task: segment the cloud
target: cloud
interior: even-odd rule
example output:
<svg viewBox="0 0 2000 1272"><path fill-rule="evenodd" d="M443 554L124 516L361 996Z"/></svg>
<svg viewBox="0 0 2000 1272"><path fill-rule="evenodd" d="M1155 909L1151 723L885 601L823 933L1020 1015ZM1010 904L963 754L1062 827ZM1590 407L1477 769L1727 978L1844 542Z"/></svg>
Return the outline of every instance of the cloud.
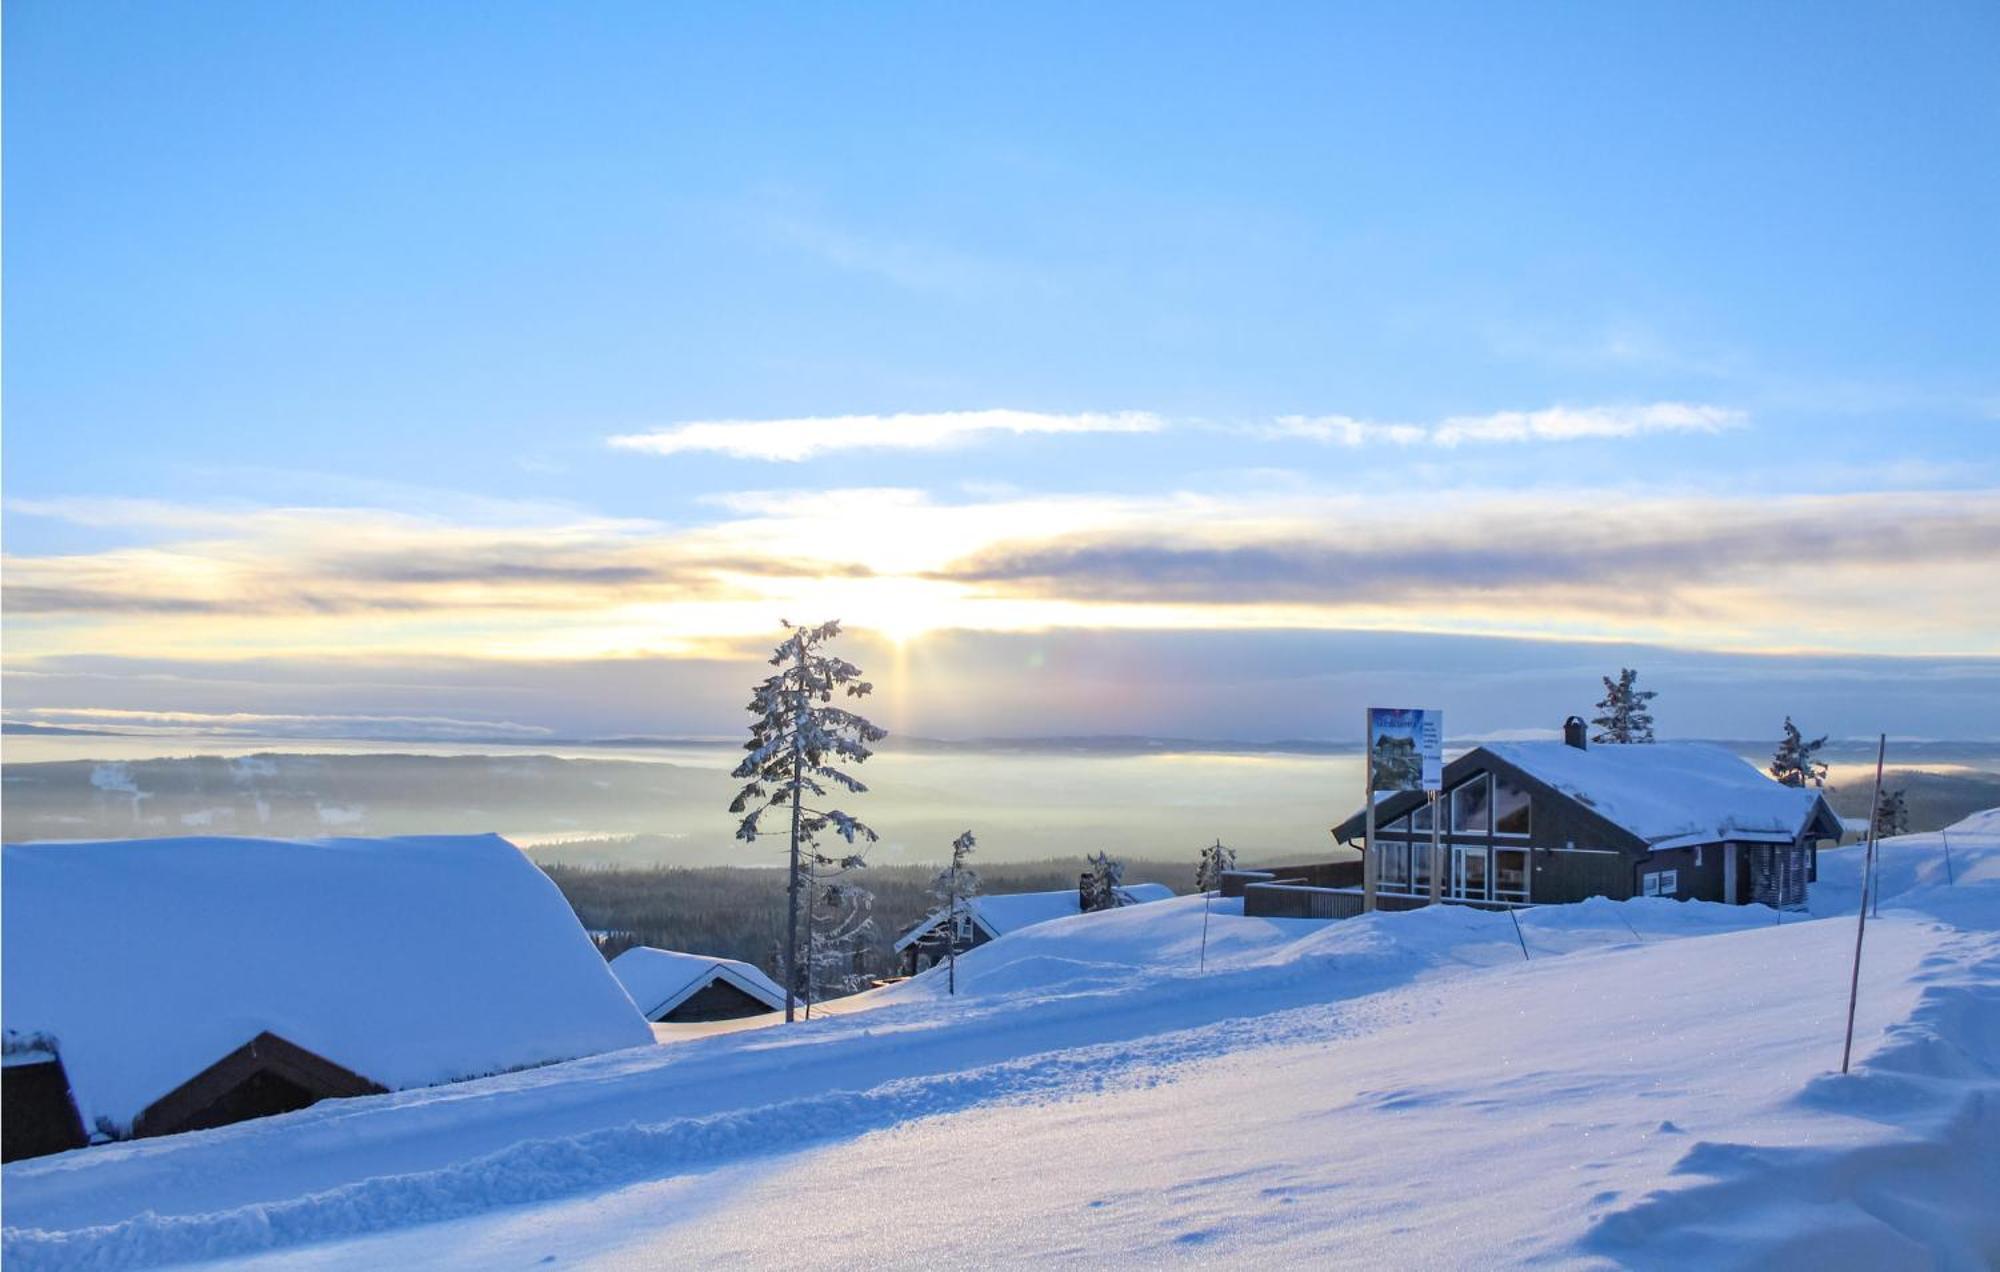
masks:
<svg viewBox="0 0 2000 1272"><path fill-rule="evenodd" d="M1554 407L1533 411L1505 411L1479 415L1453 416L1432 424L1396 423L1364 420L1342 415L1281 417L1272 424L1252 430L1269 439L1301 439L1353 447L1382 444L1451 447L1467 444L1558 442L1600 438L1619 438L1658 433L1713 433L1743 425L1747 417L1739 410L1712 405L1664 402L1637 406Z"/></svg>
<svg viewBox="0 0 2000 1272"><path fill-rule="evenodd" d="M685 422L647 433L616 435L606 439L613 448L663 455L705 451L762 461L800 461L833 451L859 449L900 449L933 450L962 444L993 434L1151 433L1166 427L1159 416L1143 412L1056 414L1009 410L974 411Z"/></svg>
<svg viewBox="0 0 2000 1272"><path fill-rule="evenodd" d="M90 707L37 707L7 711L7 722L53 727L93 729L111 733L190 735L221 737L291 738L468 739L505 739L527 741L549 737L553 731L547 726L507 721L401 714L224 712Z"/></svg>
<svg viewBox="0 0 2000 1272"><path fill-rule="evenodd" d="M18 670L73 653L132 656L585 659L733 649L766 637L778 618L838 618L904 646L945 630L1349 628L1636 640L1720 649L1952 654L2000 652L1990 617L1991 561L2000 555L2000 490L1780 496L1752 492L1673 495L1624 489L1501 491L1441 488L1404 501L1290 480L1141 494L942 496L900 488L748 492L709 501L704 524L583 518L528 527L455 522L368 509L269 509L233 515L224 524L165 508L149 544L5 561L7 663Z"/></svg>

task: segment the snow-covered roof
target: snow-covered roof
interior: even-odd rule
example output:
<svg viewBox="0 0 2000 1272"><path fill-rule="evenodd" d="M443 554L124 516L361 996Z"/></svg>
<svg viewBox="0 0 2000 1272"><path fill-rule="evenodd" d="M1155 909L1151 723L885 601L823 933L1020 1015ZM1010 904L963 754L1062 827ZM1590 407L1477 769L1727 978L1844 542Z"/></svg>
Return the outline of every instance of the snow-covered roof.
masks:
<svg viewBox="0 0 2000 1272"><path fill-rule="evenodd" d="M965 904L973 922L981 928L989 939L1035 924L1081 913L1079 890L1069 888L1042 892L983 894L970 898ZM1120 887L1120 892L1127 905L1171 899L1176 895L1167 885L1154 883L1142 883ZM945 912L940 908L907 932L893 946L899 952L929 932L945 919Z"/></svg>
<svg viewBox="0 0 2000 1272"><path fill-rule="evenodd" d="M55 1039L86 1126L104 1117L123 1129L156 1100L266 1030L390 1089L422 1086L646 1044L652 1035L552 882L509 842L490 836L279 840L222 837L7 845L0 888L5 968L0 1003L6 1029Z"/></svg>
<svg viewBox="0 0 2000 1272"><path fill-rule="evenodd" d="M613 959L609 967L647 1019L658 1019L719 978L776 1011L784 1008L784 990L757 967L742 961L641 946L628 949Z"/></svg>
<svg viewBox="0 0 2000 1272"><path fill-rule="evenodd" d="M1794 841L1824 805L1818 790L1781 785L1724 747L1704 743L1596 744L1581 749L1558 741L1491 742L1479 748L1577 801L1657 849L1728 840Z"/></svg>

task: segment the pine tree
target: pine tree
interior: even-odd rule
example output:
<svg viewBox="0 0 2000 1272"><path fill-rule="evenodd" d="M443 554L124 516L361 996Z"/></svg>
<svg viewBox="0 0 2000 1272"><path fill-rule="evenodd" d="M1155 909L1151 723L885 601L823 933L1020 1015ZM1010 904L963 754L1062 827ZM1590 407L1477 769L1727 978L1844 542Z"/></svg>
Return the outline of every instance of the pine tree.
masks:
<svg viewBox="0 0 2000 1272"><path fill-rule="evenodd" d="M1106 853L1100 852L1087 859L1091 868L1084 873L1080 882L1080 908L1087 913L1119 907L1127 902L1122 886L1123 863L1108 857Z"/></svg>
<svg viewBox="0 0 2000 1272"><path fill-rule="evenodd" d="M1892 791L1886 789L1881 792L1875 813L1875 836L1880 839L1908 833L1909 819L1904 790L1900 788Z"/></svg>
<svg viewBox="0 0 2000 1272"><path fill-rule="evenodd" d="M1638 691L1634 685L1638 674L1635 669L1622 668L1615 683L1610 677L1602 677L1606 692L1606 697L1596 705L1601 714L1591 720L1598 730L1591 740L1597 743L1654 743L1653 719L1646 705L1657 695L1656 691Z"/></svg>
<svg viewBox="0 0 2000 1272"><path fill-rule="evenodd" d="M1784 736L1777 748L1768 770L1771 776L1781 784L1793 787L1823 787L1829 767L1815 758L1828 739L1825 735L1810 741L1806 740L1788 715L1784 722Z"/></svg>
<svg viewBox="0 0 2000 1272"><path fill-rule="evenodd" d="M838 621L809 628L782 623L789 633L768 661L780 670L760 683L747 709L755 716L745 748L749 753L731 775L748 781L730 805L730 812L743 815L735 837L747 843L759 838L761 816L776 807L789 813L788 909L785 952L786 1020L793 1021L800 976L800 902L812 876L818 834L830 825L847 843L877 840L876 832L841 809L820 807L829 784L858 795L868 788L841 768L844 763L862 764L872 753L870 747L887 733L856 713L832 705L836 692L858 699L873 690L857 666L821 651L840 634Z"/></svg>
<svg viewBox="0 0 2000 1272"><path fill-rule="evenodd" d="M1203 849L1197 869L1196 888L1198 892L1210 892L1220 888L1223 872L1235 869L1236 855L1233 849L1223 846L1219 839L1211 846Z"/></svg>
<svg viewBox="0 0 2000 1272"><path fill-rule="evenodd" d="M967 920L966 902L980 889L979 875L966 863L976 846L972 832L968 829L953 841L950 864L938 873L933 882L931 892L945 910L943 927L947 938L948 994L955 994L956 972L956 957L963 942L962 928Z"/></svg>

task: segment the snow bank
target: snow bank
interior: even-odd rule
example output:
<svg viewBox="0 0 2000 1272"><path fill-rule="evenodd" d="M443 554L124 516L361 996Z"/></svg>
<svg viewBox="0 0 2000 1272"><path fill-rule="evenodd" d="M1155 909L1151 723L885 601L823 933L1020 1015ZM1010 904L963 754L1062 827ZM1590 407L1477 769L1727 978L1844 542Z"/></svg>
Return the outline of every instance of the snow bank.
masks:
<svg viewBox="0 0 2000 1272"><path fill-rule="evenodd" d="M650 1032L551 882L508 842L495 836L386 839L281 840L204 838L6 845L4 852L4 987L0 1005L6 1029L56 1038L86 1126L101 1118L124 1130L149 1104L266 1030L392 1089L422 1086L650 1043Z"/></svg>
<svg viewBox="0 0 2000 1272"><path fill-rule="evenodd" d="M1989 810L1970 817L1945 831L1892 837L1878 842L1878 888L1882 905L1904 905L1935 911L1939 906L1955 904L1946 890L2000 884L2000 831L1980 828L2000 825L2000 810ZM1866 841L1819 853L1818 880L1809 888L1809 906L1814 915L1852 914L1859 903L1862 871L1867 850Z"/></svg>

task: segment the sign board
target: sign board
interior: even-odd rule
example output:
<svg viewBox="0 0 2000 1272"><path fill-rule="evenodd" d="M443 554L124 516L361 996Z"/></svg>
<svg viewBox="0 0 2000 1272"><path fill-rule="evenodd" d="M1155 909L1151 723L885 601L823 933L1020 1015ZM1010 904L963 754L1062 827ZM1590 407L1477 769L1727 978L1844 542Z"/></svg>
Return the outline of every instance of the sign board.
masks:
<svg viewBox="0 0 2000 1272"><path fill-rule="evenodd" d="M1372 792L1438 791L1442 784L1442 712L1422 709L1370 708L1367 714L1368 765Z"/></svg>

